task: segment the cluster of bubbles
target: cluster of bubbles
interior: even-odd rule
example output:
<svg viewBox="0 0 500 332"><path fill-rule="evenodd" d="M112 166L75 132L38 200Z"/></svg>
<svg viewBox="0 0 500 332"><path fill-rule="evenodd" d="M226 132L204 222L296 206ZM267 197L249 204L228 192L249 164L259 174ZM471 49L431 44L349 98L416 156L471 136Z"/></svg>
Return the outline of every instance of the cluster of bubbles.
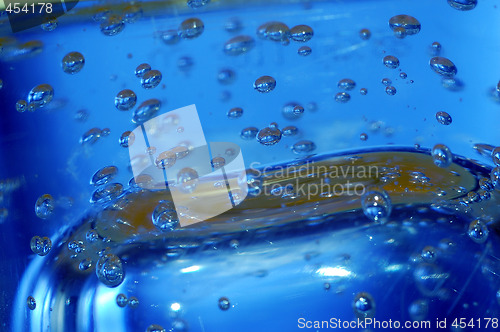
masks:
<svg viewBox="0 0 500 332"><path fill-rule="evenodd" d="M133 23L137 21L143 15L143 11L141 6L137 3L133 3L125 7L121 13L114 13L110 10L106 8L102 8L95 13L93 17L94 21L100 22L100 31L106 36L112 36L116 35L122 31L125 27L125 23Z"/></svg>
<svg viewBox="0 0 500 332"><path fill-rule="evenodd" d="M141 84L144 89L152 89L158 86L162 79L162 75L160 71L152 69L150 65L146 63L143 63L138 66L135 71L136 76L141 79Z"/></svg>
<svg viewBox="0 0 500 332"><path fill-rule="evenodd" d="M116 296L116 302L119 307L122 308L126 307L127 305L132 308L136 308L138 306L139 302L139 301L136 297L132 296L129 299L125 294L121 293Z"/></svg>
<svg viewBox="0 0 500 332"><path fill-rule="evenodd" d="M28 95L27 100L20 100L16 102L16 110L19 112L23 112L28 111L33 112L36 110L44 107L53 100L54 94L54 90L52 86L48 84L40 84L31 89Z"/></svg>

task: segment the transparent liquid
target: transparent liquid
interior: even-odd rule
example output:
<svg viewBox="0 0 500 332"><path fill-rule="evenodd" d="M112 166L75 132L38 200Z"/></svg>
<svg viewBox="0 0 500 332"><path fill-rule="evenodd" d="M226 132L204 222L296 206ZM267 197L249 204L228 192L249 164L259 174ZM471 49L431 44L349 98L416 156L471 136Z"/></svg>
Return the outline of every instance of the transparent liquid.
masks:
<svg viewBox="0 0 500 332"><path fill-rule="evenodd" d="M35 29L13 35L21 42L37 39L43 41L44 51L32 57L2 59L2 111L5 119L0 148L5 162L1 164L3 204L8 213L2 224L2 272L5 277L3 329L18 331L145 331L152 323L173 331L292 331L298 329L299 319L352 321L365 314L380 321L428 320L434 325L447 317L449 331L454 318L499 318L498 191L481 189L479 180L489 179L493 162L487 153L477 154L472 147L474 143L497 143L498 101L492 91L499 79L493 67L499 52L494 27L496 7L482 3L472 11L457 11L445 2L361 1L348 3L242 4L210 3L196 11L181 3L164 8L153 3L143 3L144 16L113 36L105 36L91 18L96 12L96 4L81 4L78 14L62 16L54 32ZM157 203L170 197L168 191L140 190L127 186L132 175L127 149L118 144L122 133L138 126L131 122L133 111L118 111L113 103L116 94L131 88L138 96L137 106L154 97L161 101L161 113L196 103L207 141L238 143L250 173L259 171L261 195L250 196L233 209L210 220L169 232L159 232L150 219ZM282 21L290 27L307 23L315 32L307 43L291 41L289 45L257 38L256 29L268 21ZM370 211L383 211L362 209L363 195L329 192L337 183L344 189L358 186L387 192L393 209L383 221L369 219ZM88 184L96 171L112 164L119 170L111 182L123 184L124 192L109 202L89 204L96 186ZM465 87L459 92L443 87L442 78L429 67L431 44L437 40L443 46L439 54L452 60ZM274 121L282 128L293 125L299 129L296 136L285 136L270 146L239 137L243 129L252 126L262 129ZM16 113L14 104L38 84L52 84L55 98L46 106L33 112ZM200 18L206 27L200 36L167 46L159 34L192 17ZM120 258L125 278L115 287L108 287L95 275L99 257L111 253ZM388 25L389 18L404 13L416 17L423 26L419 33L398 40ZM241 34L255 38L255 46L245 54L229 57L223 50L224 43ZM160 85L145 90L134 71L144 62L163 75ZM442 142L455 154L451 165L443 168L436 166L428 150ZM60 67L64 55L76 51L86 57L83 69L71 76ZM52 249L42 258L29 249L34 235L51 237ZM276 79L276 87L267 93L257 93L252 84L266 74ZM37 218L33 205L46 192L54 198L54 211L47 204L39 207L49 218ZM356 310L357 295L366 291L375 304L375 310ZM283 114L282 107L288 103L304 105L304 112L298 119ZM230 85L219 84L216 76L222 68L231 68L237 75ZM94 135L81 145L82 135L92 128L110 128L110 135ZM244 28L236 33L224 31L225 23L236 16ZM470 223L479 218L488 227L488 235L471 232ZM352 167L376 167L378 173L367 176L351 173ZM394 70L382 63L386 55L395 55L401 64ZM445 126L435 118L438 111L447 111L454 120ZM354 80L357 87L346 91L336 85L344 77ZM325 176L325 166L335 165L349 174ZM236 118L228 117L228 110L240 106L244 113ZM337 102L335 95L341 91L351 95L347 102ZM296 53L301 46L310 46L313 52L305 57ZM116 301L117 294L124 294L130 303L122 307ZM358 33L367 27L372 37L363 40ZM37 302L33 310L26 302L29 295ZM314 142L314 150L303 144L303 140ZM383 77L392 80L388 87L381 83ZM97 235L89 240L88 233L92 228ZM394 86L394 96L385 89ZM133 296L140 302L130 305Z"/></svg>

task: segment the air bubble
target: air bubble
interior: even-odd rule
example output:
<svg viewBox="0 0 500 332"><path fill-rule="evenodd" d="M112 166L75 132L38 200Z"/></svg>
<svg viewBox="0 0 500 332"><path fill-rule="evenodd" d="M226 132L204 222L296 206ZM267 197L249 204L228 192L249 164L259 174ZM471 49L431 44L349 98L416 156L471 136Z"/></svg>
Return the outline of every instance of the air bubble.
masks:
<svg viewBox="0 0 500 332"><path fill-rule="evenodd" d="M124 278L124 272L122 264L120 258L115 255L110 253L111 254L106 254L99 258L96 267L96 274L100 282L109 287L115 287L121 284Z"/></svg>
<svg viewBox="0 0 500 332"><path fill-rule="evenodd" d="M312 49L308 46L301 46L297 51L298 54L302 56L307 56L311 54L312 53Z"/></svg>
<svg viewBox="0 0 500 332"><path fill-rule="evenodd" d="M128 302L127 296L121 293L116 296L116 302L118 306L122 308L127 306Z"/></svg>
<svg viewBox="0 0 500 332"><path fill-rule="evenodd" d="M457 69L453 62L450 60L446 58L442 57L434 57L430 60L429 64L432 70L438 74L439 74L446 77L452 77L456 75L457 73Z"/></svg>
<svg viewBox="0 0 500 332"><path fill-rule="evenodd" d="M431 152L434 164L442 168L446 168L451 165L453 157L453 156L450 150L446 145L440 144L436 144L433 148Z"/></svg>
<svg viewBox="0 0 500 332"><path fill-rule="evenodd" d="M45 237L35 236L31 238L30 244L31 250L36 254L40 256L45 256L49 253L52 248L52 243L50 239L51 238Z"/></svg>
<svg viewBox="0 0 500 332"><path fill-rule="evenodd" d="M54 94L54 89L48 84L42 84L37 86L36 86L29 92L28 99L28 103L34 105L36 109L37 108L45 106L47 104L52 101Z"/></svg>
<svg viewBox="0 0 500 332"><path fill-rule="evenodd" d="M477 219L472 221L469 225L468 230L468 234L471 239L475 242L480 244L486 242L489 232L487 226L481 220Z"/></svg>
<svg viewBox="0 0 500 332"><path fill-rule="evenodd" d="M383 57L383 64L388 68L393 69L395 69L400 66L399 65L400 63L398 58L394 56L390 55Z"/></svg>
<svg viewBox="0 0 500 332"><path fill-rule="evenodd" d="M315 150L316 148L316 146L314 142L307 140L301 140L293 145L292 148L293 153L298 154L309 153Z"/></svg>
<svg viewBox="0 0 500 332"><path fill-rule="evenodd" d="M303 115L304 111L304 107L299 104L295 102L291 102L286 104L285 104L282 109L282 113L285 118L289 120L295 120L299 118Z"/></svg>
<svg viewBox="0 0 500 332"><path fill-rule="evenodd" d="M135 22L142 17L143 13L143 11L142 7L138 4L131 4L127 6L126 6L123 11L123 21L130 24Z"/></svg>
<svg viewBox="0 0 500 332"><path fill-rule="evenodd" d="M246 128L245 128L241 131L240 136L243 139L248 140L255 139L255 138L259 131L258 128L254 127L248 127Z"/></svg>
<svg viewBox="0 0 500 332"><path fill-rule="evenodd" d="M361 88L360 90L360 94L362 95L366 95L368 92L369 91L365 88Z"/></svg>
<svg viewBox="0 0 500 332"><path fill-rule="evenodd" d="M166 331L162 326L155 324L153 324L147 327L146 332L166 332ZM198 7L194 7L192 8L196 8ZM195 1L190 1L193 2Z"/></svg>
<svg viewBox="0 0 500 332"><path fill-rule="evenodd" d="M231 119L235 119L240 118L243 114L243 109L239 107L235 107L235 108L230 109L227 114L227 117Z"/></svg>
<svg viewBox="0 0 500 332"><path fill-rule="evenodd" d="M180 37L178 31L176 30L167 30L162 33L161 38L164 43L168 45L172 45L176 44L180 41Z"/></svg>
<svg viewBox="0 0 500 332"><path fill-rule="evenodd" d="M57 18L53 17L48 18L45 22L41 24L41 29L48 32L53 31L58 27L58 22Z"/></svg>
<svg viewBox="0 0 500 332"><path fill-rule="evenodd" d="M16 103L15 108L16 106L16 111L20 112L21 113L26 111L28 104L25 100L18 100Z"/></svg>
<svg viewBox="0 0 500 332"><path fill-rule="evenodd" d="M179 36L185 39L193 39L198 37L203 33L204 29L204 25L203 23L200 19L196 18L190 18L182 22L179 28Z"/></svg>
<svg viewBox="0 0 500 332"><path fill-rule="evenodd" d="M452 122L452 118L448 113L443 111L440 111L436 113L436 118L438 122L439 123L443 125L450 125Z"/></svg>
<svg viewBox="0 0 500 332"><path fill-rule="evenodd" d="M125 131L121 136L119 140L119 143L121 147L127 148L132 145L135 140L135 135L130 131Z"/></svg>
<svg viewBox="0 0 500 332"><path fill-rule="evenodd" d="M356 317L360 319L371 318L374 316L376 307L375 302L373 298L368 292L362 292L357 294L354 298L353 303L353 309Z"/></svg>
<svg viewBox="0 0 500 332"><path fill-rule="evenodd" d="M221 310L225 311L229 309L231 305L229 299L225 297L221 297L218 301L218 305Z"/></svg>
<svg viewBox="0 0 500 332"><path fill-rule="evenodd" d="M420 31L421 27L421 25L419 21L415 18L411 16L407 15L396 15L389 20L389 25L390 27L393 31L398 28L403 28L406 35L412 35L416 34Z"/></svg>
<svg viewBox="0 0 500 332"><path fill-rule="evenodd" d="M381 81L382 84L386 86L390 86L392 83L392 81L388 78L383 78Z"/></svg>
<svg viewBox="0 0 500 332"><path fill-rule="evenodd" d="M273 77L269 76L261 76L261 77L257 79L254 83L254 89L261 93L267 93L275 89L276 85L276 81Z"/></svg>
<svg viewBox="0 0 500 332"><path fill-rule="evenodd" d="M391 201L389 195L385 191L381 190L372 190L365 193L361 198L361 203L364 214L371 220L377 222L386 222L392 211L392 206Z"/></svg>
<svg viewBox="0 0 500 332"><path fill-rule="evenodd" d="M101 31L104 35L109 36L113 36L119 33L124 29L125 25L121 16L114 14L112 14L101 23L100 28Z"/></svg>
<svg viewBox="0 0 500 332"><path fill-rule="evenodd" d="M349 94L345 92L340 92L335 95L335 101L336 101L340 103L347 103L350 99L351 98Z"/></svg>
<svg viewBox="0 0 500 332"><path fill-rule="evenodd" d="M271 127L267 127L260 130L257 136L257 141L262 144L265 145L273 145L278 143L281 139L282 135L281 131L277 128L273 126L269 126Z"/></svg>
<svg viewBox="0 0 500 332"><path fill-rule="evenodd" d="M84 66L85 62L85 60L82 54L78 52L70 52L63 57L62 62L62 68L65 73L70 74L75 74L82 70Z"/></svg>
<svg viewBox="0 0 500 332"><path fill-rule="evenodd" d="M152 214L152 221L155 226L160 230L166 232L174 230L179 224L179 220L178 220L174 205L171 201L163 200L157 204Z"/></svg>
<svg viewBox="0 0 500 332"><path fill-rule="evenodd" d="M92 195L91 200L92 203L102 203L110 201L116 198L121 194L123 190L123 186L119 183L109 183L95 190Z"/></svg>
<svg viewBox="0 0 500 332"><path fill-rule="evenodd" d="M153 117L159 110L161 106L161 102L157 99L150 99L146 101L145 101L141 104L139 106L134 112L132 121L135 123L139 124L147 121Z"/></svg>
<svg viewBox="0 0 500 332"><path fill-rule="evenodd" d="M84 133L80 139L80 143L83 144L94 144L101 136L102 131L98 128L92 128L90 129Z"/></svg>
<svg viewBox="0 0 500 332"><path fill-rule="evenodd" d="M156 70L152 70L145 72L141 79L141 84L143 88L148 89L152 89L159 85L162 79L162 75L160 71Z"/></svg>
<svg viewBox="0 0 500 332"><path fill-rule="evenodd" d="M467 11L471 10L475 8L477 4L477 0L447 0L448 4L453 8L462 11Z"/></svg>
<svg viewBox="0 0 500 332"><path fill-rule="evenodd" d="M355 81L354 81L351 79L346 78L339 81L337 85L338 87L339 88L344 90L349 91L354 89L356 85Z"/></svg>
<svg viewBox="0 0 500 332"><path fill-rule="evenodd" d="M137 97L135 93L131 90L127 89L120 91L115 98L115 105L118 110L123 111L127 111L131 109L135 106L137 101Z"/></svg>
<svg viewBox="0 0 500 332"><path fill-rule="evenodd" d="M429 306L428 301L423 299L418 299L420 300L416 300L411 303L408 309L410 317L413 321L422 321L426 319L429 311Z"/></svg>
<svg viewBox="0 0 500 332"><path fill-rule="evenodd" d="M27 301L27 305L30 310L34 310L36 307L36 302L33 296L28 296Z"/></svg>
<svg viewBox="0 0 500 332"><path fill-rule="evenodd" d="M298 128L295 126L287 126L282 129L282 135L285 136L292 136L297 135L298 131Z"/></svg>
<svg viewBox="0 0 500 332"><path fill-rule="evenodd" d="M360 37L362 40L366 40L370 39L371 35L371 31L370 30L365 28L366 29L361 29L359 33Z"/></svg>
<svg viewBox="0 0 500 332"><path fill-rule="evenodd" d="M146 63L141 63L143 64L138 65L135 70L135 76L139 78L142 78L144 75L145 74L151 70L151 66L150 65Z"/></svg>
<svg viewBox="0 0 500 332"><path fill-rule="evenodd" d="M290 31L289 27L285 24L281 22L276 22L272 21L274 22L269 22L259 26L257 30L257 34L260 38L269 40L273 41L282 42L288 40L289 34L290 36Z"/></svg>
<svg viewBox="0 0 500 332"><path fill-rule="evenodd" d="M231 69L230 69L224 68L226 69L222 69L218 72L217 77L218 82L223 85L228 85L233 83L236 77L236 73Z"/></svg>
<svg viewBox="0 0 500 332"><path fill-rule="evenodd" d="M306 25L298 25L293 27L290 31L290 36L292 40L299 42L306 42L310 40L313 37L314 33L312 28Z"/></svg>
<svg viewBox="0 0 500 332"><path fill-rule="evenodd" d="M226 55L236 56L246 53L252 49L255 45L255 40L251 37L247 35L237 36L232 38L225 43L223 49Z"/></svg>
<svg viewBox="0 0 500 332"><path fill-rule="evenodd" d="M115 166L107 166L102 168L95 172L91 179L90 184L97 186L103 185L108 183L116 176L118 172L118 168Z"/></svg>
<svg viewBox="0 0 500 332"><path fill-rule="evenodd" d="M395 95L397 91L395 87L393 86L387 86L385 90L388 95Z"/></svg>
<svg viewBox="0 0 500 332"><path fill-rule="evenodd" d="M50 217L53 213L55 206L55 202L53 198L50 194L44 194L38 198L35 204L35 212L37 216L38 217L42 219L46 219Z"/></svg>

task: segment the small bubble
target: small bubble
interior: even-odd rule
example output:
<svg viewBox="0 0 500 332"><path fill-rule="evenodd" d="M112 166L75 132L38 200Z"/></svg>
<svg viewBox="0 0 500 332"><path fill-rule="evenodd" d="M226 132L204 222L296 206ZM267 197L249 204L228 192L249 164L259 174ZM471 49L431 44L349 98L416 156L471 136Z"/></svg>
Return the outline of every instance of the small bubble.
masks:
<svg viewBox="0 0 500 332"><path fill-rule="evenodd" d="M226 160L222 157L215 157L211 160L211 164L214 169L218 169L226 165Z"/></svg>
<svg viewBox="0 0 500 332"><path fill-rule="evenodd" d="M396 15L389 20L389 25L390 27L393 31L398 28L403 28L405 32L406 35L412 35L416 34L420 31L421 27L421 25L419 21L415 18L411 16L407 15Z"/></svg>
<svg viewBox="0 0 500 332"><path fill-rule="evenodd" d="M145 73L149 72L151 70L151 66L150 65L146 63L141 63L143 64L138 65L135 70L135 76L139 78L141 78L143 77Z"/></svg>
<svg viewBox="0 0 500 332"><path fill-rule="evenodd" d="M398 58L394 56L390 55L383 57L383 64L388 68L393 69L395 69L400 66L399 65L400 63Z"/></svg>
<svg viewBox="0 0 500 332"><path fill-rule="evenodd" d="M489 232L487 226L481 220L477 219L472 221L469 225L468 230L468 234L471 239L475 242L480 244L485 242L487 240Z"/></svg>
<svg viewBox="0 0 500 332"><path fill-rule="evenodd" d="M161 102L157 99L149 99L140 104L136 110L134 112L132 121L135 123L139 124L145 122L153 117L159 110L161 106Z"/></svg>
<svg viewBox="0 0 500 332"><path fill-rule="evenodd" d="M491 182L492 185L495 190L500 191L500 166L497 166L491 170L490 176Z"/></svg>
<svg viewBox="0 0 500 332"><path fill-rule="evenodd" d="M119 143L121 147L127 148L132 145L135 140L135 135L130 131L125 131L121 136L119 139Z"/></svg>
<svg viewBox="0 0 500 332"><path fill-rule="evenodd" d="M308 46L303 46L298 49L297 53L302 56L307 56L311 54L312 53L312 49Z"/></svg>
<svg viewBox="0 0 500 332"><path fill-rule="evenodd" d="M394 36L399 39L402 39L406 37L407 35L407 34L406 30L402 27L397 27L393 29Z"/></svg>
<svg viewBox="0 0 500 332"><path fill-rule="evenodd" d="M388 95L395 95L397 91L395 87L393 86L387 86L385 90Z"/></svg>
<svg viewBox="0 0 500 332"><path fill-rule="evenodd" d="M135 297L133 296L129 298L129 302L128 303L129 307L134 308L136 308L139 304L139 300Z"/></svg>
<svg viewBox="0 0 500 332"><path fill-rule="evenodd" d="M48 84L43 84L36 86L29 92L28 99L28 103L31 104L31 103L37 108L45 106L47 104L52 101L54 94L54 89Z"/></svg>
<svg viewBox="0 0 500 332"><path fill-rule="evenodd" d="M369 293L365 292L361 292L356 295L353 301L353 309L355 314L359 319L370 318L374 317L376 307L375 302L373 298Z"/></svg>
<svg viewBox="0 0 500 332"><path fill-rule="evenodd" d="M335 101L336 101L340 103L347 103L350 99L351 98L349 94L346 92L340 92L335 95Z"/></svg>
<svg viewBox="0 0 500 332"><path fill-rule="evenodd" d="M221 310L225 311L229 309L231 305L229 299L225 297L221 297L218 301L218 305Z"/></svg>
<svg viewBox="0 0 500 332"><path fill-rule="evenodd" d="M34 310L36 307L36 302L33 296L28 296L27 301L27 305L30 310Z"/></svg>
<svg viewBox="0 0 500 332"><path fill-rule="evenodd" d="M365 29L361 29L359 33L360 37L362 40L366 40L370 39L371 35L371 31L369 29L363 28Z"/></svg>
<svg viewBox="0 0 500 332"><path fill-rule="evenodd" d="M477 0L447 0L448 3L451 7L460 11L467 11L471 10L475 8L477 4Z"/></svg>
<svg viewBox="0 0 500 332"><path fill-rule="evenodd" d="M166 332L166 331L162 326L155 324L151 324L146 330L146 332ZM189 3L190 2L200 1L198 0L192 0L187 2ZM196 7L191 7L194 8L198 8Z"/></svg>
<svg viewBox="0 0 500 332"><path fill-rule="evenodd" d="M430 246L425 246L427 247L424 247L421 253L421 255L422 259L428 262L434 262L436 259L436 250L434 247Z"/></svg>
<svg viewBox="0 0 500 332"><path fill-rule="evenodd" d="M121 16L115 14L111 14L101 23L100 28L101 31L104 35L109 36L113 36L119 33L124 29L125 25Z"/></svg>
<svg viewBox="0 0 500 332"><path fill-rule="evenodd" d="M21 113L26 111L28 104L25 100L18 100L15 106L17 111Z"/></svg>
<svg viewBox="0 0 500 332"><path fill-rule="evenodd" d="M443 87L451 91L459 91L463 90L464 86L464 83L460 80L456 78L447 77L443 77L441 82Z"/></svg>
<svg viewBox="0 0 500 332"><path fill-rule="evenodd" d="M44 23L41 24L41 29L48 32L55 30L58 26L58 22L57 18L53 17L49 17L51 18L46 19Z"/></svg>
<svg viewBox="0 0 500 332"><path fill-rule="evenodd" d="M124 272L122 264L120 258L113 254L109 253L101 256L97 262L96 269L96 274L99 280L105 285L109 287L115 287L121 284L124 278Z"/></svg>
<svg viewBox="0 0 500 332"><path fill-rule="evenodd" d="M85 110L80 110L76 112L75 116L75 120L79 122L84 122L88 119L89 115L89 113Z"/></svg>
<svg viewBox="0 0 500 332"><path fill-rule="evenodd" d="M495 147L492 152L491 154L493 163L497 166L500 166L500 147Z"/></svg>
<svg viewBox="0 0 500 332"><path fill-rule="evenodd" d="M135 93L131 90L127 89L120 91L115 98L115 105L118 110L123 111L127 111L134 107L135 106L137 101L137 97Z"/></svg>
<svg viewBox="0 0 500 332"><path fill-rule="evenodd" d="M123 191L123 187L124 186L119 183L109 183L97 189L92 193L91 202L94 203L102 203L110 201L118 197Z"/></svg>
<svg viewBox="0 0 500 332"><path fill-rule="evenodd" d="M184 193L191 193L196 189L198 182L199 175L198 174L194 169L189 167L185 167L180 170L177 175L177 186L180 191Z"/></svg>
<svg viewBox="0 0 500 332"><path fill-rule="evenodd" d="M360 133L360 140L362 141L366 141L368 139L368 135L366 133L362 133L361 135Z"/></svg>
<svg viewBox="0 0 500 332"><path fill-rule="evenodd" d="M233 83L236 77L236 73L231 69L230 69L224 68L226 69L222 69L218 72L217 77L218 82L223 85L228 85Z"/></svg>
<svg viewBox="0 0 500 332"><path fill-rule="evenodd" d="M457 73L457 69L453 62L450 60L446 58L442 57L434 57L430 60L429 64L432 70L438 74L439 74L446 77L452 77L456 75Z"/></svg>
<svg viewBox="0 0 500 332"><path fill-rule="evenodd" d="M352 90L355 88L356 84L353 80L347 78L339 81L337 87L338 85L338 88L348 91Z"/></svg>
<svg viewBox="0 0 500 332"><path fill-rule="evenodd" d="M285 104L282 109L282 113L285 118L291 120L295 120L301 117L304 112L304 108L299 104L295 102L292 102Z"/></svg>
<svg viewBox="0 0 500 332"><path fill-rule="evenodd" d="M79 270L84 271L85 271L92 267L92 263L93 263L91 259L89 258L84 258L79 264Z"/></svg>
<svg viewBox="0 0 500 332"><path fill-rule="evenodd" d="M452 117L446 112L442 111L438 111L436 114L436 118L438 122L439 123L443 125L450 125L452 122Z"/></svg>
<svg viewBox="0 0 500 332"><path fill-rule="evenodd" d="M427 300L421 299L420 300L416 300L411 303L408 309L410 317L413 321L422 321L426 319L429 311L429 305Z"/></svg>
<svg viewBox="0 0 500 332"><path fill-rule="evenodd" d="M452 163L453 157L453 156L450 150L446 145L440 144L436 144L433 148L431 152L434 164L442 168L447 168Z"/></svg>
<svg viewBox="0 0 500 332"><path fill-rule="evenodd" d="M237 18L233 17L234 18L230 18L224 25L224 29L228 32L233 33L235 33L243 29L243 25L241 21Z"/></svg>
<svg viewBox="0 0 500 332"><path fill-rule="evenodd" d="M150 70L143 74L143 75L141 79L141 84L143 88L148 89L152 89L159 85L162 79L162 75L160 71L156 70Z"/></svg>
<svg viewBox="0 0 500 332"><path fill-rule="evenodd" d="M99 236L96 230L90 229L86 234L86 240L91 243L96 242L98 240Z"/></svg>
<svg viewBox="0 0 500 332"><path fill-rule="evenodd" d="M223 51L227 55L235 56L240 55L246 53L252 49L255 45L255 40L251 37L247 35L242 35L231 38L224 45Z"/></svg>
<svg viewBox="0 0 500 332"><path fill-rule="evenodd" d="M366 95L368 92L369 91L365 88L361 88L360 90L360 94L362 95Z"/></svg>
<svg viewBox="0 0 500 332"><path fill-rule="evenodd" d="M383 78L381 81L382 84L386 86L390 86L392 83L392 81L388 78Z"/></svg>
<svg viewBox="0 0 500 332"><path fill-rule="evenodd" d="M277 143L281 140L282 135L281 131L277 128L273 126L272 126L261 129L258 133L257 138L258 142L264 145L273 145Z"/></svg>
<svg viewBox="0 0 500 332"><path fill-rule="evenodd" d="M84 133L80 139L80 143L83 144L94 144L101 136L101 130L98 128L92 128L90 129Z"/></svg>
<svg viewBox="0 0 500 332"><path fill-rule="evenodd" d="M203 32L204 30L204 25L202 21L200 19L196 18L191 18L183 21L178 29L180 37L186 39L191 39L199 37Z"/></svg>
<svg viewBox="0 0 500 332"><path fill-rule="evenodd" d="M193 59L192 58L187 56L182 56L184 57L180 57L177 61L177 66L181 71L186 72L190 70L193 67L194 63Z"/></svg>
<svg viewBox="0 0 500 332"><path fill-rule="evenodd" d="M290 31L289 27L285 24L281 22L277 22L273 21L274 22L268 22L258 27L257 32L258 37L269 40L279 42L287 41L290 35Z"/></svg>
<svg viewBox="0 0 500 332"><path fill-rule="evenodd" d="M401 72L400 75L399 75L401 79L406 79L407 78L407 74L405 72Z"/></svg>
<svg viewBox="0 0 500 332"><path fill-rule="evenodd" d="M160 230L166 232L174 230L179 224L179 220L176 213L174 204L171 201L163 200L157 204L152 214L152 221L155 226Z"/></svg>
<svg viewBox="0 0 500 332"><path fill-rule="evenodd" d="M257 79L254 83L254 89L261 93L267 93L275 89L276 85L276 81L273 77L269 76L261 76L261 77Z"/></svg>
<svg viewBox="0 0 500 332"><path fill-rule="evenodd" d="M235 119L240 118L243 114L243 109L239 107L235 107L235 108L230 109L227 114L227 117L231 119Z"/></svg>
<svg viewBox="0 0 500 332"><path fill-rule="evenodd" d="M433 42L430 47L430 49L431 55L436 56L438 56L440 54L442 46L441 45L439 42Z"/></svg>
<svg viewBox="0 0 500 332"><path fill-rule="evenodd" d="M255 138L259 131L258 128L254 127L247 127L242 130L240 136L241 138L246 140L250 140Z"/></svg>
<svg viewBox="0 0 500 332"><path fill-rule="evenodd" d="M85 61L85 60L82 54L78 52L70 52L63 57L62 62L62 68L65 73L70 74L75 74L79 72L84 67Z"/></svg>
<svg viewBox="0 0 500 332"><path fill-rule="evenodd" d="M316 146L314 142L307 140L301 140L293 145L292 148L293 153L298 154L309 153L315 150L316 148Z"/></svg>
<svg viewBox="0 0 500 332"><path fill-rule="evenodd" d="M122 308L127 306L128 302L127 296L121 293L116 296L116 302L118 306Z"/></svg>
<svg viewBox="0 0 500 332"><path fill-rule="evenodd" d="M180 41L180 37L178 31L176 30L171 30L173 29L165 31L164 31L161 36L162 41L166 44L168 45L172 45L176 44Z"/></svg>
<svg viewBox="0 0 500 332"><path fill-rule="evenodd" d="M290 36L292 40L299 42L306 42L310 40L313 36L314 34L312 28L306 25L298 25L293 27L290 31Z"/></svg>
<svg viewBox="0 0 500 332"><path fill-rule="evenodd" d="M31 250L36 254L40 256L46 256L50 251L52 247L52 243L49 237L43 237L35 236L31 238L30 244Z"/></svg>
<svg viewBox="0 0 500 332"><path fill-rule="evenodd" d="M118 172L118 168L115 166L107 166L102 168L95 172L91 179L90 184L97 186L103 185L108 183L116 176Z"/></svg>
<svg viewBox="0 0 500 332"><path fill-rule="evenodd" d="M44 194L38 198L35 204L35 212L37 216L38 217L42 219L46 219L50 217L53 213L55 206L55 202L53 198L50 194Z"/></svg>
<svg viewBox="0 0 500 332"><path fill-rule="evenodd" d="M170 151L165 151L159 154L155 160L155 166L160 169L164 169L169 168L174 165L177 159L175 152L173 152L169 150Z"/></svg>
<svg viewBox="0 0 500 332"><path fill-rule="evenodd" d="M283 128L282 133L283 136L293 136L297 134L298 132L298 128L295 126L287 126Z"/></svg>
<svg viewBox="0 0 500 332"><path fill-rule="evenodd" d="M143 13L143 11L142 7L138 4L131 4L127 6L126 6L123 11L123 21L130 24L135 22L142 17Z"/></svg>
<svg viewBox="0 0 500 332"><path fill-rule="evenodd" d="M390 215L392 208L391 200L388 194L384 191L371 190L367 192L362 196L361 201L362 208L365 215L371 220L377 222L385 222Z"/></svg>

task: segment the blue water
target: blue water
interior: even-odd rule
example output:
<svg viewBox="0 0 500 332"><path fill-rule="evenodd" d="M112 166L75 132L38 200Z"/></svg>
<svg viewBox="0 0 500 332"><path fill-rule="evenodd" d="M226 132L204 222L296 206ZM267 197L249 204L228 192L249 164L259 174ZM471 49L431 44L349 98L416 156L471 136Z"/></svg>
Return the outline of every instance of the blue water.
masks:
<svg viewBox="0 0 500 332"><path fill-rule="evenodd" d="M288 207L281 212L292 221L279 228L272 217L268 226L256 231L251 226L264 212L249 208L238 230L224 231L224 226L208 233L193 234L176 242L157 235L126 245L111 236L112 246L125 262L125 281L115 289L100 284L93 269L78 271L78 260L70 260L66 240L90 224L84 216L99 216L106 207L89 203L94 187L88 184L93 174L103 166L114 165L120 170L114 181L126 186L132 176L128 151L117 143L123 132L137 128L131 121L133 111L121 112L114 107L114 96L123 89L131 89L139 96L137 105L153 97L162 101L161 114L195 103L207 141L238 143L247 168L261 167L308 157L292 153L291 146L302 139L315 142L314 154L343 153L392 146L432 148L437 143L446 144L454 154L479 161L485 167L473 172L475 180L489 175L492 159L478 154L472 148L475 143L497 144L498 99L490 97L498 82L498 10L493 3L481 2L472 11L457 11L445 1L376 1L229 3L221 1L193 11L184 2L147 10L139 21L126 24L123 31L112 37L103 35L91 17L93 2L77 4L74 14L60 17L58 28L47 33L38 27L13 35L5 16L1 16L0 37L14 37L21 43L35 39L44 42L41 54L10 59L6 50L0 51L1 106L0 137L0 207L9 213L0 222L0 272L2 276L0 326L6 331L143 331L153 323L169 329L183 319L190 331L296 331L300 316L308 320L357 319L352 307L355 294L367 291L376 301L375 319L409 321L411 302L422 299L429 305L425 320L448 319L448 331L454 318L499 318L500 262L498 256L498 192L492 192L491 204L449 216L429 209L429 199L412 205L395 204L389 226L370 223L355 196L343 211L327 209L316 215L314 203L303 210ZM303 23L314 29L314 36L308 43L291 42L287 45L257 38L255 30L268 21L281 21L291 27ZM241 129L252 126L262 129L272 122L299 127L299 134L269 147L240 137ZM457 79L464 83L460 92L443 88L441 78L429 68L430 45L437 40L442 45L441 56L451 59L458 68ZM167 46L159 37L161 31L176 29L184 19L198 16L206 26L200 37ZM54 101L34 112L17 113L14 105L36 85L46 83L54 87ZM441 249L426 279L414 276L424 262L411 260L428 245L438 248L445 237L455 243L454 249ZM387 22L397 14L413 15L423 26L418 34L396 39ZM246 54L232 57L223 53L223 44L236 35L253 36L256 46ZM133 71L143 62L162 72L161 85L151 90L143 89ZM467 224L476 217L490 217L488 242L474 243L467 235ZM85 67L73 76L60 69L62 57L73 50L85 56ZM54 214L45 221L36 216L34 206L38 197L49 192L57 202ZM38 258L30 249L30 239L35 235L51 237L54 245L50 255ZM348 103L336 103L337 82L346 77L357 82ZM82 135L93 127L110 128L111 133L92 144L79 144ZM276 88L266 95L253 90L254 81L265 74L276 78ZM298 102L306 108L300 120L289 120L282 115L281 108L288 102ZM120 308L114 301L119 292L140 300L138 308ZM217 83L217 72L225 67L236 71L236 80L228 86ZM237 16L244 27L237 33L224 31L226 21ZM434 115L439 111L447 111L454 119L450 126L439 125ZM381 62L385 55L395 55L400 61L399 69L389 69ZM243 107L243 117L229 120L226 112L233 107ZM389 78L397 91L392 97L386 93L382 78ZM193 66L185 71L178 68L178 59L188 56ZM228 297L232 306L225 312L216 305L220 297ZM313 51L308 57L298 56L297 49L307 44ZM74 119L78 110L86 110L89 119L82 122ZM36 310L29 310L25 300L30 294L37 302ZM365 27L371 31L371 39L361 40L358 32ZM183 248L180 258L165 257L169 250ZM231 248L229 241L238 239L239 248ZM437 187L444 185L432 176L430 181ZM182 308L177 312L170 307L176 302ZM369 89L367 95L360 95L359 88ZM466 170L475 167L463 160ZM369 135L366 141L359 139L362 133ZM479 190L476 182L469 190ZM255 204L266 208L264 200Z"/></svg>

